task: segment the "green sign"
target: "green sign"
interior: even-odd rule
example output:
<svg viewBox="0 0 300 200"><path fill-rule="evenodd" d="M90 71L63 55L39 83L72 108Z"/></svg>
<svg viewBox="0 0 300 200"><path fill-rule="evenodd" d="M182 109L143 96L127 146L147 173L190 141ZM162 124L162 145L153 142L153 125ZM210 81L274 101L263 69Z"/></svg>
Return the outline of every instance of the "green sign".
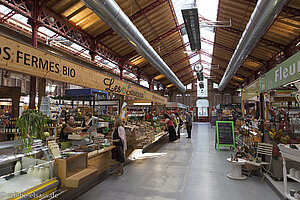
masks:
<svg viewBox="0 0 300 200"><path fill-rule="evenodd" d="M268 90L273 89L286 84L300 79L300 51L299 51L288 59L274 68L268 72L267 72L265 76L266 86L266 90Z"/></svg>
<svg viewBox="0 0 300 200"><path fill-rule="evenodd" d="M215 144L215 148L217 147L219 152L219 148L220 146L233 147L235 151L235 141L234 126L232 121L216 121L216 125Z"/></svg>
<svg viewBox="0 0 300 200"><path fill-rule="evenodd" d="M259 95L260 91L260 83L258 78L257 80L256 80L249 85L243 89L243 99L245 100L249 100L250 98L257 97Z"/></svg>

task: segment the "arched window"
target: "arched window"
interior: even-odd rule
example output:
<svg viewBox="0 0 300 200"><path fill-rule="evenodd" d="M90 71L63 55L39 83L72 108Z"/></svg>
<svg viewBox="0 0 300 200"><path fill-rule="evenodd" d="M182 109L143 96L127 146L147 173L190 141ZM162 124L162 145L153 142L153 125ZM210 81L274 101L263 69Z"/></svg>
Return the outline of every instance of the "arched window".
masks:
<svg viewBox="0 0 300 200"><path fill-rule="evenodd" d="M198 108L198 116L204 116L204 117L208 116L209 101L206 99L200 99L196 101L196 105Z"/></svg>

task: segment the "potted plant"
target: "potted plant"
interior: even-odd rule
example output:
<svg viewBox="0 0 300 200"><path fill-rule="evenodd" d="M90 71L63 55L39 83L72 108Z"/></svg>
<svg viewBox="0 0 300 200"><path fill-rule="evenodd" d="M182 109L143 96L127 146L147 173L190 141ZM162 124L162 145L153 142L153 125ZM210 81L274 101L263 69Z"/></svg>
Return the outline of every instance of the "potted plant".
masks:
<svg viewBox="0 0 300 200"><path fill-rule="evenodd" d="M31 151L31 147L33 143L33 138L38 138L43 139L44 135L44 127L46 123L45 117L43 115L40 111L32 109L28 109L28 110L23 111L21 115L17 121L16 122L16 128L18 129L19 135L18 133L18 138L21 142L21 146L26 154L27 154Z"/></svg>

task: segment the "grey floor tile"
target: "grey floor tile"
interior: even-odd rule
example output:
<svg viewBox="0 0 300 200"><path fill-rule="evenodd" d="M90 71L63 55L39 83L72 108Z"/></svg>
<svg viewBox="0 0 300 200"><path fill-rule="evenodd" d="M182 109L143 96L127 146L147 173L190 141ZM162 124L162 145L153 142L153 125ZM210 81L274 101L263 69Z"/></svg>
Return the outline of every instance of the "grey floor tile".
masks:
<svg viewBox="0 0 300 200"><path fill-rule="evenodd" d="M277 200L279 199L273 191L263 182L259 178L253 177L243 181L239 181L228 179L226 175L231 171L231 166L226 160L233 152L227 149L217 152L214 148L214 137L215 129L211 128L209 123L194 123L192 133L192 139L186 139L184 134L176 143L167 143L154 149L150 152L161 153L166 153L166 155L148 158L141 160L136 160L125 167L125 171L122 177L111 176L78 198L78 200L84 200L88 199L93 200L116 200L120 199L125 200L220 200L226 199L235 200Z"/></svg>

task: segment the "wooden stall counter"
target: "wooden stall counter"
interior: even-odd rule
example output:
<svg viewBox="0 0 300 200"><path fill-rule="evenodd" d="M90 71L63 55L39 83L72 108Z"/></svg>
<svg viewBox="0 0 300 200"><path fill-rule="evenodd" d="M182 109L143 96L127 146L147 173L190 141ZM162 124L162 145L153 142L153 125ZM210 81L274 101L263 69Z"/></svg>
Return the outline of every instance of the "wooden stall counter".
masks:
<svg viewBox="0 0 300 200"><path fill-rule="evenodd" d="M111 154L111 150L115 148L115 146L109 146L111 147L106 147L100 150L95 151L88 154L88 166L89 168L93 167L97 169L97 173L98 175L110 169Z"/></svg>
<svg viewBox="0 0 300 200"><path fill-rule="evenodd" d="M56 174L61 180L61 188L77 188L84 183L96 178L96 177L105 171L109 171L110 167L111 151L116 146L105 147L105 148L88 153L82 153L84 152L78 153L78 152L71 154L71 156L65 159L56 159Z"/></svg>

